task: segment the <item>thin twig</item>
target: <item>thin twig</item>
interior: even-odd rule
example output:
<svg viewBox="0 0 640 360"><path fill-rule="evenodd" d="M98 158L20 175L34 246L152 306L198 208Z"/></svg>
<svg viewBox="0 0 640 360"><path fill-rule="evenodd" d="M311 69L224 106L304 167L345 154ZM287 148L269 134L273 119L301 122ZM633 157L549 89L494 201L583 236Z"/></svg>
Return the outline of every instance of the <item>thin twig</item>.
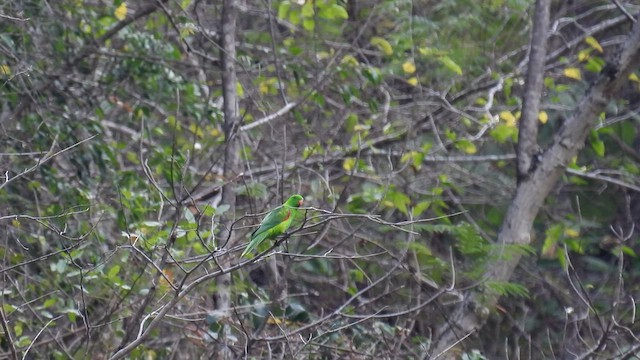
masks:
<svg viewBox="0 0 640 360"><path fill-rule="evenodd" d="M4 310L4 306L0 306L0 319L3 331L4 331L6 342L8 343L11 354L12 359L17 360L18 356L12 334L11 329L9 329L7 321Z"/></svg>
<svg viewBox="0 0 640 360"><path fill-rule="evenodd" d="M3 14L0 14L0 18L2 18L14 21L25 22L30 20L30 18L20 18L7 15Z"/></svg>
<svg viewBox="0 0 640 360"><path fill-rule="evenodd" d="M53 322L64 316L60 315L56 317L51 319L45 324L43 328L39 330L39 331L34 338L25 351L22 358L23 360L27 359L27 355L30 350L35 343L38 338L47 327Z"/></svg>
<svg viewBox="0 0 640 360"><path fill-rule="evenodd" d="M6 178L4 183L0 184L0 190L10 183L34 171L47 162L55 157L72 149L79 146L84 143L89 141L98 136L97 134L91 136L72 145L56 152L52 154L53 148L56 144L56 140L52 145L52 147L43 158L38 160L36 164L20 173L10 178Z"/></svg>
<svg viewBox="0 0 640 360"><path fill-rule="evenodd" d="M626 10L618 0L612 0L612 1L616 6L628 19L634 23L637 21L633 16L633 15Z"/></svg>

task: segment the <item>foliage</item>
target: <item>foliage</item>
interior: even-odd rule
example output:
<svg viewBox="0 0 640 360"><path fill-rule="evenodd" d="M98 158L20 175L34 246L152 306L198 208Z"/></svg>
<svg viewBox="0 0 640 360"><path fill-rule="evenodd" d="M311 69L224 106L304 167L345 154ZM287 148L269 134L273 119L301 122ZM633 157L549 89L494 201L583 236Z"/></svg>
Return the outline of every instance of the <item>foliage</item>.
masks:
<svg viewBox="0 0 640 360"><path fill-rule="evenodd" d="M130 358L198 358L228 344L237 356L309 358L366 357L423 357L433 343L433 329L448 322L450 307L464 290L505 296L499 309L490 313L489 324L496 332L478 332L461 353L466 360L506 356L495 336L539 350L540 357L567 351L581 353L581 334L564 342L566 320L589 329L593 342L606 335L622 348L632 346L640 331L632 312L640 270L636 263L639 178L637 96L640 80L634 72L620 99L611 103L536 220L532 246L509 247L494 242L517 181L509 156L517 143L531 0L487 1L248 1L239 9L237 62L240 123L230 134L224 124L219 48L221 4L186 1L138 3L117 0L108 4L62 0L56 6L36 1L1 1L0 43L2 149L0 159L5 180L0 183L3 292L3 356L66 358L107 357L136 340L140 329L151 329L129 354ZM549 143L594 76L604 68L615 39L629 29L621 22L584 36L581 29L617 16L612 7L579 6L555 9L557 37L550 39L543 105L538 117L541 146ZM294 192L304 194L306 206L288 233L271 243L266 255L246 261L239 256L259 218ZM511 282L493 282L482 277L494 263L522 257L526 260ZM223 290L213 281L229 272L232 309L218 309L211 296ZM238 141L241 174L224 173L225 152L231 141ZM610 315L625 331L595 326ZM220 194L232 187L236 203L223 203ZM617 349L602 349L602 356L623 356ZM563 21L574 15L576 24Z"/></svg>

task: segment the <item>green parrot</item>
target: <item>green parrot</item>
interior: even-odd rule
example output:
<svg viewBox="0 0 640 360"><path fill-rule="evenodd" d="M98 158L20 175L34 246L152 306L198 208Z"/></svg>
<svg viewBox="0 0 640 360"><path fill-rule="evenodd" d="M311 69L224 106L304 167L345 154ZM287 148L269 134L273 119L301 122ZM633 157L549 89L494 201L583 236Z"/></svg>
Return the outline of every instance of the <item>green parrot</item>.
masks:
<svg viewBox="0 0 640 360"><path fill-rule="evenodd" d="M247 247L240 256L243 257L256 248L266 239L273 239L287 231L291 225L297 211L298 207L302 206L303 202L303 196L296 194L290 197L284 204L273 210L261 221L260 225L251 235L250 241Z"/></svg>

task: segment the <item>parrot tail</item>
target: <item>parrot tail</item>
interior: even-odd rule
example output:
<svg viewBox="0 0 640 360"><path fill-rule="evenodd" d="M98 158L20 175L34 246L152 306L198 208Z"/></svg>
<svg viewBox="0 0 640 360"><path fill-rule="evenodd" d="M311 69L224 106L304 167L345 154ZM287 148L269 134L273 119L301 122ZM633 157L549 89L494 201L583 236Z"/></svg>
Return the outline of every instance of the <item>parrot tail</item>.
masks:
<svg viewBox="0 0 640 360"><path fill-rule="evenodd" d="M268 234L268 232L264 232L252 238L248 245L241 255L241 257L244 257L251 252L267 238Z"/></svg>

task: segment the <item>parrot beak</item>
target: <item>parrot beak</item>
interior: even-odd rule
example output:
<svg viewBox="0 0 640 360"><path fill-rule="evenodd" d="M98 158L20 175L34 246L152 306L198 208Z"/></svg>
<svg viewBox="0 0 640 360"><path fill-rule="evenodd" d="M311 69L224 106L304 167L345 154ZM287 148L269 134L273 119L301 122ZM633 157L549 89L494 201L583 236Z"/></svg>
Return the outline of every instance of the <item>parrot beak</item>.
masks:
<svg viewBox="0 0 640 360"><path fill-rule="evenodd" d="M303 200L299 200L298 205L299 207L303 205Z"/></svg>

